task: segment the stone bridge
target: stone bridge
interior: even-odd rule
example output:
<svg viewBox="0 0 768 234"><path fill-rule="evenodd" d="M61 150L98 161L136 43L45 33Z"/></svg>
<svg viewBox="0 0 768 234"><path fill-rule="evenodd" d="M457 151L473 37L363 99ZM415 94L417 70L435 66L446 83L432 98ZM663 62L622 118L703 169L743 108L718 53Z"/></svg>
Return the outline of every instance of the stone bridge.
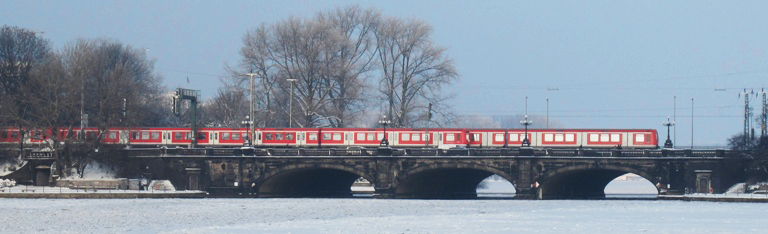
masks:
<svg viewBox="0 0 768 234"><path fill-rule="evenodd" d="M680 194L689 191L721 193L731 185L724 167L724 157L729 151L719 150L597 150L477 149L440 150L436 149L376 149L369 151L364 149L350 150L326 149L128 149L122 151L130 167L140 168L141 173L151 179L169 179L179 189L200 189L214 194L265 197L338 197L351 196L350 186L361 177L371 182L375 190L374 196L382 198L476 198L476 187L484 179L495 174L511 182L516 187L516 198L560 199L605 197L604 188L613 179L626 173L638 174L654 184L661 184L669 194Z"/></svg>

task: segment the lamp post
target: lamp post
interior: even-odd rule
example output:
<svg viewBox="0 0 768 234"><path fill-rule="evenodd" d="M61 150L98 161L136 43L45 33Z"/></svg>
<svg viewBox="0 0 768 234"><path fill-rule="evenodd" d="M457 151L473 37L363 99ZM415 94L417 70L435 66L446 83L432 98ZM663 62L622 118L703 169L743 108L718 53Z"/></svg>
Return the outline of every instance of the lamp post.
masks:
<svg viewBox="0 0 768 234"><path fill-rule="evenodd" d="M251 133L251 126L253 122L250 120L250 116L246 116L245 120L241 122L244 124L248 130L249 133L245 136L245 145L249 147L254 145L252 143L251 139L250 131Z"/></svg>
<svg viewBox="0 0 768 234"><path fill-rule="evenodd" d="M668 115L667 121L663 122L663 125L667 127L667 138L664 145L664 148L673 148L674 145L671 139L670 138L670 127L675 125L675 123L674 121L670 121L670 117Z"/></svg>
<svg viewBox="0 0 768 234"><path fill-rule="evenodd" d="M297 82L297 79L287 79L290 83L291 84L290 87L291 91L290 95L289 114L289 128L293 127L292 126L292 111L293 95L294 91L293 87L296 80Z"/></svg>
<svg viewBox="0 0 768 234"><path fill-rule="evenodd" d="M525 116L524 120L521 120L520 123L525 126L525 132L524 139L522 142L522 147L530 147L530 141L528 138L528 125L532 125L532 121L528 120L527 109L527 102L528 98L526 95L525 104Z"/></svg>
<svg viewBox="0 0 768 234"><path fill-rule="evenodd" d="M383 133L384 131L383 137L380 144L381 147L387 147L389 146L388 139L386 131L386 126L392 122L386 118L388 117L385 115L384 115L382 120L379 120L378 123L383 126Z"/></svg>

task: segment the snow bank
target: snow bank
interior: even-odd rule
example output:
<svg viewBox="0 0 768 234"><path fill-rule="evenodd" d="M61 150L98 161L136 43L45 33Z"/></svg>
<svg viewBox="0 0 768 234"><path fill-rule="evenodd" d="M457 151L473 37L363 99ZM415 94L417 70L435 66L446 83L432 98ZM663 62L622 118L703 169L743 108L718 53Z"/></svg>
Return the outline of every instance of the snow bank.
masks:
<svg viewBox="0 0 768 234"><path fill-rule="evenodd" d="M728 194L732 194L745 193L746 185L745 183L737 183L729 188L725 193Z"/></svg>

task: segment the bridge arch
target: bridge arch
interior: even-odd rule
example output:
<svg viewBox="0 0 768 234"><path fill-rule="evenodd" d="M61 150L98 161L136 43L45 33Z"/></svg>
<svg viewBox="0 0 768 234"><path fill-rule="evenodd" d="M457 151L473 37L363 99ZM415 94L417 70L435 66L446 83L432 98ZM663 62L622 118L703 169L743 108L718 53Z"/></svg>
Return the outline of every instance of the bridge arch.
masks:
<svg viewBox="0 0 768 234"><path fill-rule="evenodd" d="M478 184L485 179L495 174L505 179L514 185L516 178L501 170L486 165L470 163L436 163L410 169L398 177L397 182L394 189L395 197L402 198L472 198L477 197L476 191Z"/></svg>
<svg viewBox="0 0 768 234"><path fill-rule="evenodd" d="M614 179L629 172L640 176L654 184L659 182L658 178L654 177L650 172L642 168L631 167L618 165L607 165L591 164L587 165L570 166L547 171L534 180L539 184L536 192L539 199L566 199L573 198L577 199L592 198L605 198L605 187Z"/></svg>
<svg viewBox="0 0 768 234"><path fill-rule="evenodd" d="M344 165L323 163L321 164L311 163L305 164L294 164L283 166L269 172L256 182L256 189L259 197L348 197L352 196L350 188L356 179L361 177L369 181L373 182L372 178L362 170Z"/></svg>

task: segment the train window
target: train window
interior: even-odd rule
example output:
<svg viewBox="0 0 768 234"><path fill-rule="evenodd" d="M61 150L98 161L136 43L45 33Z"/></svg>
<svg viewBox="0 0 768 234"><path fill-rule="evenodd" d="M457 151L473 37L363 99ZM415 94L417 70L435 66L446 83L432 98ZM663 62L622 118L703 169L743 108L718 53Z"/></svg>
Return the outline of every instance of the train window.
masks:
<svg viewBox="0 0 768 234"><path fill-rule="evenodd" d="M239 133L232 133L231 135L231 139L234 140L240 140L241 134ZM268 134L270 137L271 140L271 134Z"/></svg>
<svg viewBox="0 0 768 234"><path fill-rule="evenodd" d="M294 138L294 134L292 133L287 133L286 136L286 140L293 140Z"/></svg>
<svg viewBox="0 0 768 234"><path fill-rule="evenodd" d="M556 134L555 137L555 141L560 142L564 141L564 137L563 134Z"/></svg>
<svg viewBox="0 0 768 234"><path fill-rule="evenodd" d="M643 134L636 134L635 137L636 137L635 141L638 142L645 142L645 135Z"/></svg>
<svg viewBox="0 0 768 234"><path fill-rule="evenodd" d="M186 140L192 140L192 136L193 136L191 132L186 133L184 135Z"/></svg>
<svg viewBox="0 0 768 234"><path fill-rule="evenodd" d="M565 141L568 142L574 142L575 140L575 134L566 134L565 137Z"/></svg>
<svg viewBox="0 0 768 234"><path fill-rule="evenodd" d="M611 142L619 142L620 140L620 135L618 134L611 134L610 139L611 137Z"/></svg>
<svg viewBox="0 0 768 234"><path fill-rule="evenodd" d="M276 136L276 140L283 140L283 134L281 133L277 133L275 134Z"/></svg>
<svg viewBox="0 0 768 234"><path fill-rule="evenodd" d="M111 131L108 133L109 139L117 139L117 132L114 131Z"/></svg>
<svg viewBox="0 0 768 234"><path fill-rule="evenodd" d="M519 136L521 135L517 134L510 134L510 139L508 139L512 142L516 142L519 141Z"/></svg>
<svg viewBox="0 0 768 234"><path fill-rule="evenodd" d="M366 139L370 141L375 140L374 133L369 133L368 132L367 137Z"/></svg>
<svg viewBox="0 0 768 234"><path fill-rule="evenodd" d="M600 141L603 142L609 142L609 135L607 134L600 134Z"/></svg>
<svg viewBox="0 0 768 234"><path fill-rule="evenodd" d="M222 133L222 140L230 140L230 133Z"/></svg>
<svg viewBox="0 0 768 234"><path fill-rule="evenodd" d="M197 138L199 140L206 140L207 138L207 134L205 133L198 133Z"/></svg>
<svg viewBox="0 0 768 234"><path fill-rule="evenodd" d="M248 133L247 132L245 133L240 134L244 140L245 139L248 138Z"/></svg>
<svg viewBox="0 0 768 234"><path fill-rule="evenodd" d="M421 140L420 135L421 134L413 134L412 139L414 141L419 141Z"/></svg>
<svg viewBox="0 0 768 234"><path fill-rule="evenodd" d="M378 136L377 140L383 139L384 138L384 134L383 133L379 133L378 135L377 133L377 138Z"/></svg>
<svg viewBox="0 0 768 234"><path fill-rule="evenodd" d="M410 134L403 134L402 136L402 140L404 141L408 141L412 140L410 138Z"/></svg>
<svg viewBox="0 0 768 234"><path fill-rule="evenodd" d="M331 140L331 134L329 133L324 133L323 136L323 140Z"/></svg>
<svg viewBox="0 0 768 234"><path fill-rule="evenodd" d="M13 139L18 139L19 137L19 133L17 132L11 132L10 134L10 138Z"/></svg>
<svg viewBox="0 0 768 234"><path fill-rule="evenodd" d="M424 133L423 138L425 141L429 141L430 139L430 134L425 134Z"/></svg>
<svg viewBox="0 0 768 234"><path fill-rule="evenodd" d="M503 139L503 134L495 134L494 139L496 140L493 140L497 142L501 142L505 139Z"/></svg>
<svg viewBox="0 0 768 234"><path fill-rule="evenodd" d="M273 138L272 134L270 133L266 133L265 139L268 140L272 140Z"/></svg>
<svg viewBox="0 0 768 234"><path fill-rule="evenodd" d="M310 132L309 137L308 139L313 141L317 140L317 134L315 133L311 133Z"/></svg>
<svg viewBox="0 0 768 234"><path fill-rule="evenodd" d="M471 134L471 141L480 141L481 139L480 134L474 133L475 134Z"/></svg>
<svg viewBox="0 0 768 234"><path fill-rule="evenodd" d="M446 134L446 141L455 141L455 135L453 134Z"/></svg>
<svg viewBox="0 0 768 234"><path fill-rule="evenodd" d="M148 132L141 132L141 136L142 140L146 140L150 139L150 133Z"/></svg>
<svg viewBox="0 0 768 234"><path fill-rule="evenodd" d="M151 139L154 140L158 140L160 137L160 133L158 132L151 132Z"/></svg>
<svg viewBox="0 0 768 234"><path fill-rule="evenodd" d="M357 140L365 140L365 135L367 134L363 133L358 133L357 136Z"/></svg>
<svg viewBox="0 0 768 234"><path fill-rule="evenodd" d="M596 142L600 141L599 140L599 134L589 134L589 141Z"/></svg>
<svg viewBox="0 0 768 234"><path fill-rule="evenodd" d="M341 133L334 133L333 136L333 140L342 140L342 138Z"/></svg>
<svg viewBox="0 0 768 234"><path fill-rule="evenodd" d="M182 133L180 132L174 132L174 139L177 140L182 140Z"/></svg>
<svg viewBox="0 0 768 234"><path fill-rule="evenodd" d="M553 141L553 134L544 134L544 141L551 142Z"/></svg>

